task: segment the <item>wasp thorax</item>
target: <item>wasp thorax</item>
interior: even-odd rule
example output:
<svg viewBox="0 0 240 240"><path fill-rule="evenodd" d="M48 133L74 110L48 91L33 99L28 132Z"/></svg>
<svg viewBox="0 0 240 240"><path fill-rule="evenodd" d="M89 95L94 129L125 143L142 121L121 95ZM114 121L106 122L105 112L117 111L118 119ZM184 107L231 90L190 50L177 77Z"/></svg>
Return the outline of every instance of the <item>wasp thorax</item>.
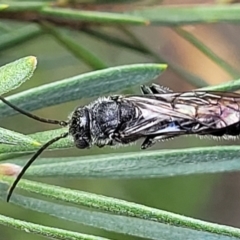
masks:
<svg viewBox="0 0 240 240"><path fill-rule="evenodd" d="M72 135L75 144L77 148L81 148L81 149L90 147L91 143L90 131L89 122L89 111L88 109L84 107L85 108L78 107L73 113L70 119L69 124L69 134Z"/></svg>

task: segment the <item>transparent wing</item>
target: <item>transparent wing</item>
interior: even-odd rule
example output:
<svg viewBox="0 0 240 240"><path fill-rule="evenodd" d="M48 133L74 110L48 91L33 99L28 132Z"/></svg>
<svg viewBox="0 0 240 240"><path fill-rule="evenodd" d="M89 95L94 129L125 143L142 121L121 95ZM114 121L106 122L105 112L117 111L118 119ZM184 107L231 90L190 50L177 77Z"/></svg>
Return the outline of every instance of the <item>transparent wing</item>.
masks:
<svg viewBox="0 0 240 240"><path fill-rule="evenodd" d="M125 97L124 100L132 103L135 107L137 112L137 116L135 121L128 125L122 132L123 135L126 136L137 134L144 136L160 134L166 135L178 132L179 134L187 131L179 128L179 122L184 121L188 122L193 120L192 116L190 116L184 113L184 114L179 111L175 111L172 104L164 100L159 100L155 98L156 95L152 96L133 96Z"/></svg>
<svg viewBox="0 0 240 240"><path fill-rule="evenodd" d="M130 102L135 105L139 112L139 116L137 121L133 125L129 126L124 130L124 134L128 135L140 133L142 135L160 135L167 136L187 134L204 134L211 133L217 130L231 126L240 122L240 95L235 93L216 92L192 91L191 92L177 93L168 92L160 94L154 94L135 96L131 96L125 97L125 100Z"/></svg>
<svg viewBox="0 0 240 240"><path fill-rule="evenodd" d="M178 109L190 106L195 108L195 119L201 124L207 127L214 129L219 129L227 127L237 123L240 121L240 95L236 93L218 92L205 92L198 91L194 92L189 92L183 93L175 99L175 108Z"/></svg>

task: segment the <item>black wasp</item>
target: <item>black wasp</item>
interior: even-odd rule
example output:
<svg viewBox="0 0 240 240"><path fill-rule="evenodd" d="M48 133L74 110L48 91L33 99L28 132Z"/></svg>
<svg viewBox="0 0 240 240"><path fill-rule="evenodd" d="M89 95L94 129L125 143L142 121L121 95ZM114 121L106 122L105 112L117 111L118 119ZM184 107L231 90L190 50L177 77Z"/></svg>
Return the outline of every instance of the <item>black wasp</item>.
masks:
<svg viewBox="0 0 240 240"><path fill-rule="evenodd" d="M31 164L48 146L61 139L71 136L77 148L84 149L95 145L99 147L121 145L129 144L141 138L145 138L140 148L145 149L151 146L157 141L161 141L183 135L195 134L204 136L207 135L218 137L234 137L239 135L240 125L240 95L235 93L203 91L174 92L164 87L154 84L150 86L141 86L142 95L115 95L100 98L86 106L76 108L67 121L62 121L46 119L37 116L23 110L12 104L2 97L0 99L6 104L17 111L29 117L42 122L53 124L58 124L64 127L68 126L68 131L65 133L52 139L46 143L37 151L23 168L11 187L7 198L8 202L12 193L18 182Z"/></svg>

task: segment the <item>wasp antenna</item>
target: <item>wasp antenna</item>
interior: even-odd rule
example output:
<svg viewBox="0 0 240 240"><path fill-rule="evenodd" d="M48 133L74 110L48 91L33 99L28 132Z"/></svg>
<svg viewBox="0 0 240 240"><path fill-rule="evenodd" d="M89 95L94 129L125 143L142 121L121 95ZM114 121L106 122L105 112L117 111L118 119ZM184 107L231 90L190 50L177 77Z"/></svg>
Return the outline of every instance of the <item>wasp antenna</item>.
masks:
<svg viewBox="0 0 240 240"><path fill-rule="evenodd" d="M19 173L17 177L11 186L8 192L7 199L7 201L8 203L14 190L20 180L24 174L31 165L41 153L51 145L56 142L63 138L66 138L68 135L68 133L64 133L52 139L46 143L40 148L38 150L31 158L22 169L20 173Z"/></svg>
<svg viewBox="0 0 240 240"><path fill-rule="evenodd" d="M55 120L43 118L35 115L20 108L14 105L5 99L4 97L0 96L0 100L13 109L18 112L28 117L41 122L52 124L59 125L64 127L68 125L68 122L64 121Z"/></svg>

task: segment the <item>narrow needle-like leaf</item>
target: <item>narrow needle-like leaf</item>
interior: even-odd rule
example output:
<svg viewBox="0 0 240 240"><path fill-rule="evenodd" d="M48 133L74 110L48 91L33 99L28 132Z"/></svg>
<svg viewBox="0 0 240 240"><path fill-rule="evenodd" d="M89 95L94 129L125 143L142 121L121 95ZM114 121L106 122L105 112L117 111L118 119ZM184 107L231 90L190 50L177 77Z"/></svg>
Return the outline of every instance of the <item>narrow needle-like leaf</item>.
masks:
<svg viewBox="0 0 240 240"><path fill-rule="evenodd" d="M56 228L48 227L41 225L28 222L19 220L2 215L0 215L0 224L20 230L24 231L27 233L37 234L38 235L47 237L49 239L70 240L106 240L108 239L100 237L69 231L65 230Z"/></svg>
<svg viewBox="0 0 240 240"><path fill-rule="evenodd" d="M161 210L149 207L131 202L95 194L74 190L69 189L25 180L21 180L18 184L18 188L37 194L66 202L84 206L99 210L121 215L139 218L156 222L168 224L173 226L184 227L190 229L208 232L227 236L236 237L240 238L240 229L235 228L216 224L207 222L192 218ZM0 181L7 183L12 183L12 177L2 176Z"/></svg>
<svg viewBox="0 0 240 240"><path fill-rule="evenodd" d="M1 95L20 86L20 85L31 77L36 67L37 61L35 57L31 56L23 58L22 58L18 60L0 67L0 95Z"/></svg>
<svg viewBox="0 0 240 240"><path fill-rule="evenodd" d="M107 68L107 64L101 59L98 57L85 47L80 44L80 42L76 42L73 38L69 37L69 34L58 29L50 24L46 22L42 22L42 26L44 30L46 30L50 34L61 44L67 49L80 60L84 61L87 64L96 70L98 69L102 69Z"/></svg>
<svg viewBox="0 0 240 240"><path fill-rule="evenodd" d="M33 140L30 136L24 135L13 131L7 130L9 129L0 128L0 144L14 145L13 146L13 147L18 146L26 147L27 146L40 146L42 145L35 140Z"/></svg>
<svg viewBox="0 0 240 240"><path fill-rule="evenodd" d="M200 51L213 61L223 69L227 72L233 77L236 78L240 76L240 72L233 67L229 64L223 59L216 54L202 42L195 37L194 35L187 31L179 27L174 27L176 28L173 28L177 34L178 34L186 40L190 42L192 44Z"/></svg>

